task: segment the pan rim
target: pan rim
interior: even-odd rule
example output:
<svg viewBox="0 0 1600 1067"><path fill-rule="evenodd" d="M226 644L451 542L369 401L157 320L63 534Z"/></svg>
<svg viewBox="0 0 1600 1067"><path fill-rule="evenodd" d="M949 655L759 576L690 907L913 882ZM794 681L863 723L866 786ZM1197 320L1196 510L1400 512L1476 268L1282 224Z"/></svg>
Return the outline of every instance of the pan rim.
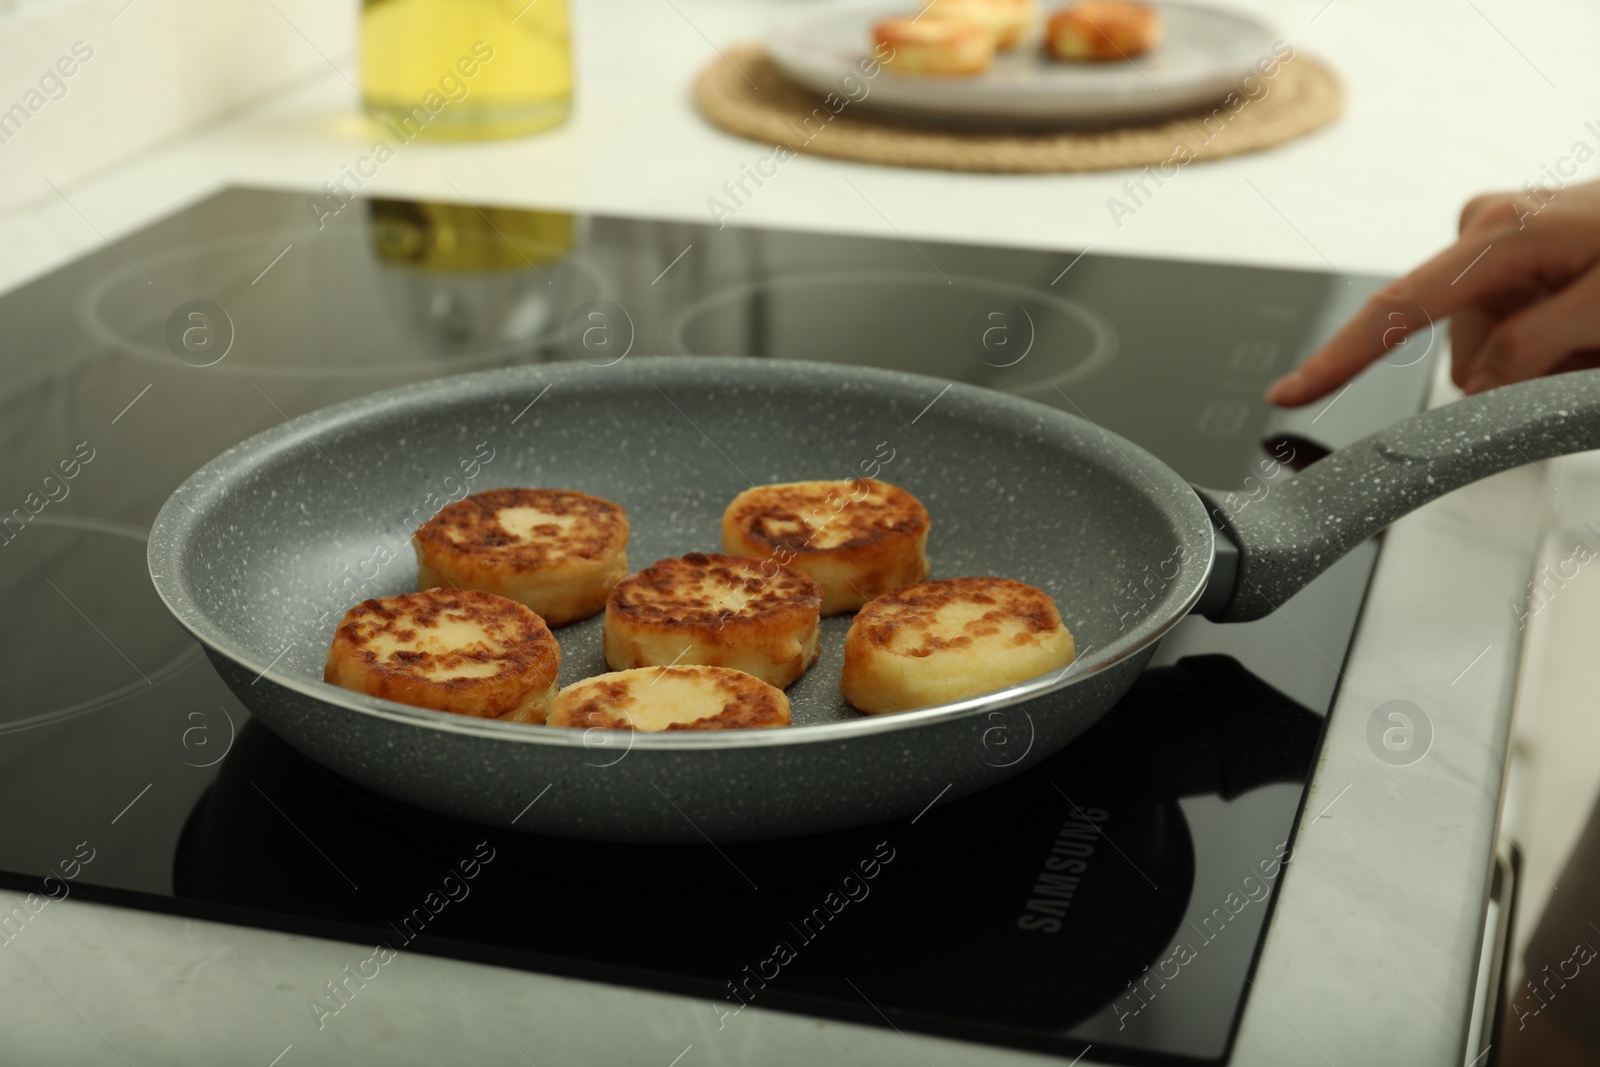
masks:
<svg viewBox="0 0 1600 1067"><path fill-rule="evenodd" d="M156 592L173 617L206 649L255 676L327 706L446 733L496 740L593 750L592 733L627 736L629 752L637 748L664 750L725 749L817 743L888 733L1003 709L1069 688L1143 653L1186 617L1203 595L1213 567L1215 535L1201 499L1176 471L1143 448L1086 419L1028 399L969 384L908 372L850 364L724 356L649 356L633 362L634 369L646 363L656 382L718 364L725 369L763 367L758 373L824 375L836 381L918 388L930 395L945 390L1036 418L1044 417L1094 431L1143 476L1148 491L1130 477L1126 483L1161 508L1192 509L1199 522L1186 536L1180 517L1174 515L1175 547L1186 547L1187 536L1200 536L1206 543L1193 545L1203 566L1181 571L1189 586L1168 610L1152 612L1094 656L1081 655L1062 670L961 700L909 711L773 729L649 732L541 726L468 717L384 700L323 682L280 673L226 635L207 631L211 613L201 607L182 578L181 557L203 513L190 505L228 473L250 468L287 447L314 446L314 439L380 409L420 399L449 382L459 390L473 384L486 392L492 383L521 377L536 385L589 377L595 370L580 362L526 364L417 382L346 400L277 424L222 451L184 480L162 505L150 530L147 564ZM1176 498L1162 502L1157 479L1167 482Z"/></svg>

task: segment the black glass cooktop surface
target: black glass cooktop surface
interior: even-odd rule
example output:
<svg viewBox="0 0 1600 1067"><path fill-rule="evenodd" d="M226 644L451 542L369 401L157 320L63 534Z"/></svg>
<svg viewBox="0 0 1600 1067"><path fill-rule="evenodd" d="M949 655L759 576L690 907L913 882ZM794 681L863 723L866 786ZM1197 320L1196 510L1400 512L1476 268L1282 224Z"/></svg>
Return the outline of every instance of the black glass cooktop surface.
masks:
<svg viewBox="0 0 1600 1067"><path fill-rule="evenodd" d="M358 201L318 223L305 194L229 189L0 299L0 581L6 612L0 727L0 880L11 887L331 936L365 945L352 967L381 967L385 953L430 952L691 995L726 1029L749 1007L794 1011L1074 1056L1130 1064L1225 1060L1291 843L1289 839L1374 556L1365 546L1267 620L1233 627L1186 620L1124 701L1080 741L1019 777L974 798L931 806L916 818L818 838L759 845L652 849L490 834L375 797L315 766L250 718L154 596L144 561L148 525L170 492L201 463L249 434L334 401L413 381L506 364L579 359L596 364L675 353L872 363L995 387L1087 417L1146 446L1193 481L1252 494L1318 452L1315 422L1285 423L1258 396L1376 286L1375 279L1095 255L397 201ZM1387 372L1384 391L1340 414L1374 429L1420 404L1426 363ZM993 759L1016 761L1029 742L1026 715L997 723ZM340 1009L340 988L306 990L313 1015ZM25 914L0 937L26 936Z"/></svg>

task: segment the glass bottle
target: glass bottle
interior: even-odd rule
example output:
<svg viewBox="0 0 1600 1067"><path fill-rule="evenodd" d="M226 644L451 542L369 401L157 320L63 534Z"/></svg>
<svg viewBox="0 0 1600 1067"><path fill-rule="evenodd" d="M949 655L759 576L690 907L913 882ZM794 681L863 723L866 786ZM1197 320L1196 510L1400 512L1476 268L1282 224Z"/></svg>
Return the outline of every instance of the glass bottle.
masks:
<svg viewBox="0 0 1600 1067"><path fill-rule="evenodd" d="M361 0L361 85L368 115L400 140L475 140L525 135L560 125L571 113L572 65L567 0Z"/></svg>

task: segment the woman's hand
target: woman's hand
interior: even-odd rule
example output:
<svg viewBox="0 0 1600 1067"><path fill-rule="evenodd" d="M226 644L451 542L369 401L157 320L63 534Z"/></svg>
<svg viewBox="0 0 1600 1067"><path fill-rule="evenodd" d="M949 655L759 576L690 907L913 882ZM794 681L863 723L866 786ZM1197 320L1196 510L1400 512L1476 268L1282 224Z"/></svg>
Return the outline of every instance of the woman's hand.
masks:
<svg viewBox="0 0 1600 1067"><path fill-rule="evenodd" d="M1453 381L1468 394L1561 371L1600 366L1600 181L1532 192L1488 194L1471 199L1461 214L1459 241L1411 273L1385 287L1318 352L1271 387L1266 398L1283 406L1300 406L1328 394L1404 340L1409 333L1449 316Z"/></svg>

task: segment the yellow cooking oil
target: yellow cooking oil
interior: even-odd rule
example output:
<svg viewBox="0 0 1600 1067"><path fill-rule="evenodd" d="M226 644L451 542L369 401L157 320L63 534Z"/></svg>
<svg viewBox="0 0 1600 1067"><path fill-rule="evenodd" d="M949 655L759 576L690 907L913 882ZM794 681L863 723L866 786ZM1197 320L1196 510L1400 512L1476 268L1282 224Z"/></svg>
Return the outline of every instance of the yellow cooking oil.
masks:
<svg viewBox="0 0 1600 1067"><path fill-rule="evenodd" d="M526 135L560 125L570 114L573 78L567 0L363 0L361 11L361 72L366 111L377 123L399 139L474 140Z"/></svg>

